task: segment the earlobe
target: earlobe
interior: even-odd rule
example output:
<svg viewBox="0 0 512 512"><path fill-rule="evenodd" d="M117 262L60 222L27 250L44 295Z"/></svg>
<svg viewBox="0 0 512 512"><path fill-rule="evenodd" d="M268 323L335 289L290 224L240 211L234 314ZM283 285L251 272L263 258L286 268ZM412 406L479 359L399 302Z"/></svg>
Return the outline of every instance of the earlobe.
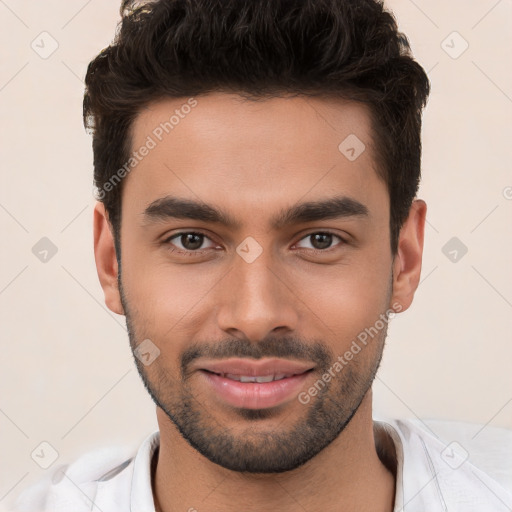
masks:
<svg viewBox="0 0 512 512"><path fill-rule="evenodd" d="M120 315L124 315L118 284L118 265L116 256L114 240L108 219L108 215L105 210L103 203L97 201L94 211L93 225L94 235L94 250L96 266L99 279L104 293L106 306L112 311Z"/></svg>
<svg viewBox="0 0 512 512"><path fill-rule="evenodd" d="M424 239L424 230L427 206L423 200L418 199L413 201L408 217L402 227L400 233L398 245L398 250L393 263L393 292L390 306L398 312L407 310L411 304L420 279Z"/></svg>

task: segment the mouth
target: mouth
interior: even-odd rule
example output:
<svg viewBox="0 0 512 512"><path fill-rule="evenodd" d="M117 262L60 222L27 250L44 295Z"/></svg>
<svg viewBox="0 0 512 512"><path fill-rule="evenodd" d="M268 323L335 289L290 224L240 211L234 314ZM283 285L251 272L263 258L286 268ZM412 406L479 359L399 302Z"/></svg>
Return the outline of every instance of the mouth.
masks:
<svg viewBox="0 0 512 512"><path fill-rule="evenodd" d="M273 407L292 401L298 394L314 369L314 365L285 360L274 359L257 361L245 359L232 359L223 361L212 361L204 363L197 369L203 377L203 381L216 398L224 403L238 408L253 409L261 409Z"/></svg>

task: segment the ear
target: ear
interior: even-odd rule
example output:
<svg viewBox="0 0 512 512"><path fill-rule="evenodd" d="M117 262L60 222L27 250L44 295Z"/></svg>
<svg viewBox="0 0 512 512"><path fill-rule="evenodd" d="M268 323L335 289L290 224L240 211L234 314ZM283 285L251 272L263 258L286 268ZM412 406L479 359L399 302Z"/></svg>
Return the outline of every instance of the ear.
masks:
<svg viewBox="0 0 512 512"><path fill-rule="evenodd" d="M94 211L94 218L93 222L94 230L94 250L97 272L104 293L106 306L112 311L120 315L124 315L117 279L118 275L118 266L116 256L114 240L107 214L104 207L103 203L97 201Z"/></svg>
<svg viewBox="0 0 512 512"><path fill-rule="evenodd" d="M391 302L392 308L397 312L406 311L412 302L414 294L418 286L420 278L422 259L424 236L424 230L427 206L423 200L418 199L413 201L408 217L400 230L398 249L393 262L393 292Z"/></svg>

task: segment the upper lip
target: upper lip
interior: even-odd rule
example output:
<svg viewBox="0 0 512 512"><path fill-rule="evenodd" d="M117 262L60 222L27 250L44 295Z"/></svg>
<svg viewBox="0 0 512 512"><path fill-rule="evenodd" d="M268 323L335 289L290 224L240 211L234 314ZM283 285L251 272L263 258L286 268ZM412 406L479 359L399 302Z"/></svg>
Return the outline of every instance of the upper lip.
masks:
<svg viewBox="0 0 512 512"><path fill-rule="evenodd" d="M219 374L227 374L247 376L264 376L280 374L290 375L301 374L313 368L313 364L281 359L268 359L255 361L255 360L232 358L232 359L213 361L206 361L197 365L197 369L205 370Z"/></svg>

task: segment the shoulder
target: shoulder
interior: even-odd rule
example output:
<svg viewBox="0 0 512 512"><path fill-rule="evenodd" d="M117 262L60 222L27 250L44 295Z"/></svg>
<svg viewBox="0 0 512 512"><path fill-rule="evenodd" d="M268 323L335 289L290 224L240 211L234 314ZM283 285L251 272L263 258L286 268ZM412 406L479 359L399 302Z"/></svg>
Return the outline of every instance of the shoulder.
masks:
<svg viewBox="0 0 512 512"><path fill-rule="evenodd" d="M510 463L512 452L512 431L508 429L462 422L437 420L392 420L384 419L383 423L394 430L395 444L399 441L398 456L402 463L404 494L408 494L408 489L419 490L421 484L426 486L422 494L428 494L440 504L440 509L445 505L451 510L509 510L512 505L512 468Z"/></svg>
<svg viewBox="0 0 512 512"><path fill-rule="evenodd" d="M496 481L508 491L512 493L512 430L493 426L465 422L427 419L423 420L417 420L401 421L402 428L423 439L426 444L432 445L434 449L441 449L440 457L450 468L455 469L466 464L473 466L483 472Z"/></svg>
<svg viewBox="0 0 512 512"><path fill-rule="evenodd" d="M135 458L137 454L137 449L125 446L114 446L96 449L82 455L72 463L59 466L50 471L46 476L21 492L15 501L13 512L67 512L71 511L76 512L88 511L98 508L104 510L98 502L104 499L102 488L108 487L109 499L114 499L119 510L129 510L129 504L131 483ZM146 440L156 437L154 432ZM107 505L106 510L112 510Z"/></svg>

